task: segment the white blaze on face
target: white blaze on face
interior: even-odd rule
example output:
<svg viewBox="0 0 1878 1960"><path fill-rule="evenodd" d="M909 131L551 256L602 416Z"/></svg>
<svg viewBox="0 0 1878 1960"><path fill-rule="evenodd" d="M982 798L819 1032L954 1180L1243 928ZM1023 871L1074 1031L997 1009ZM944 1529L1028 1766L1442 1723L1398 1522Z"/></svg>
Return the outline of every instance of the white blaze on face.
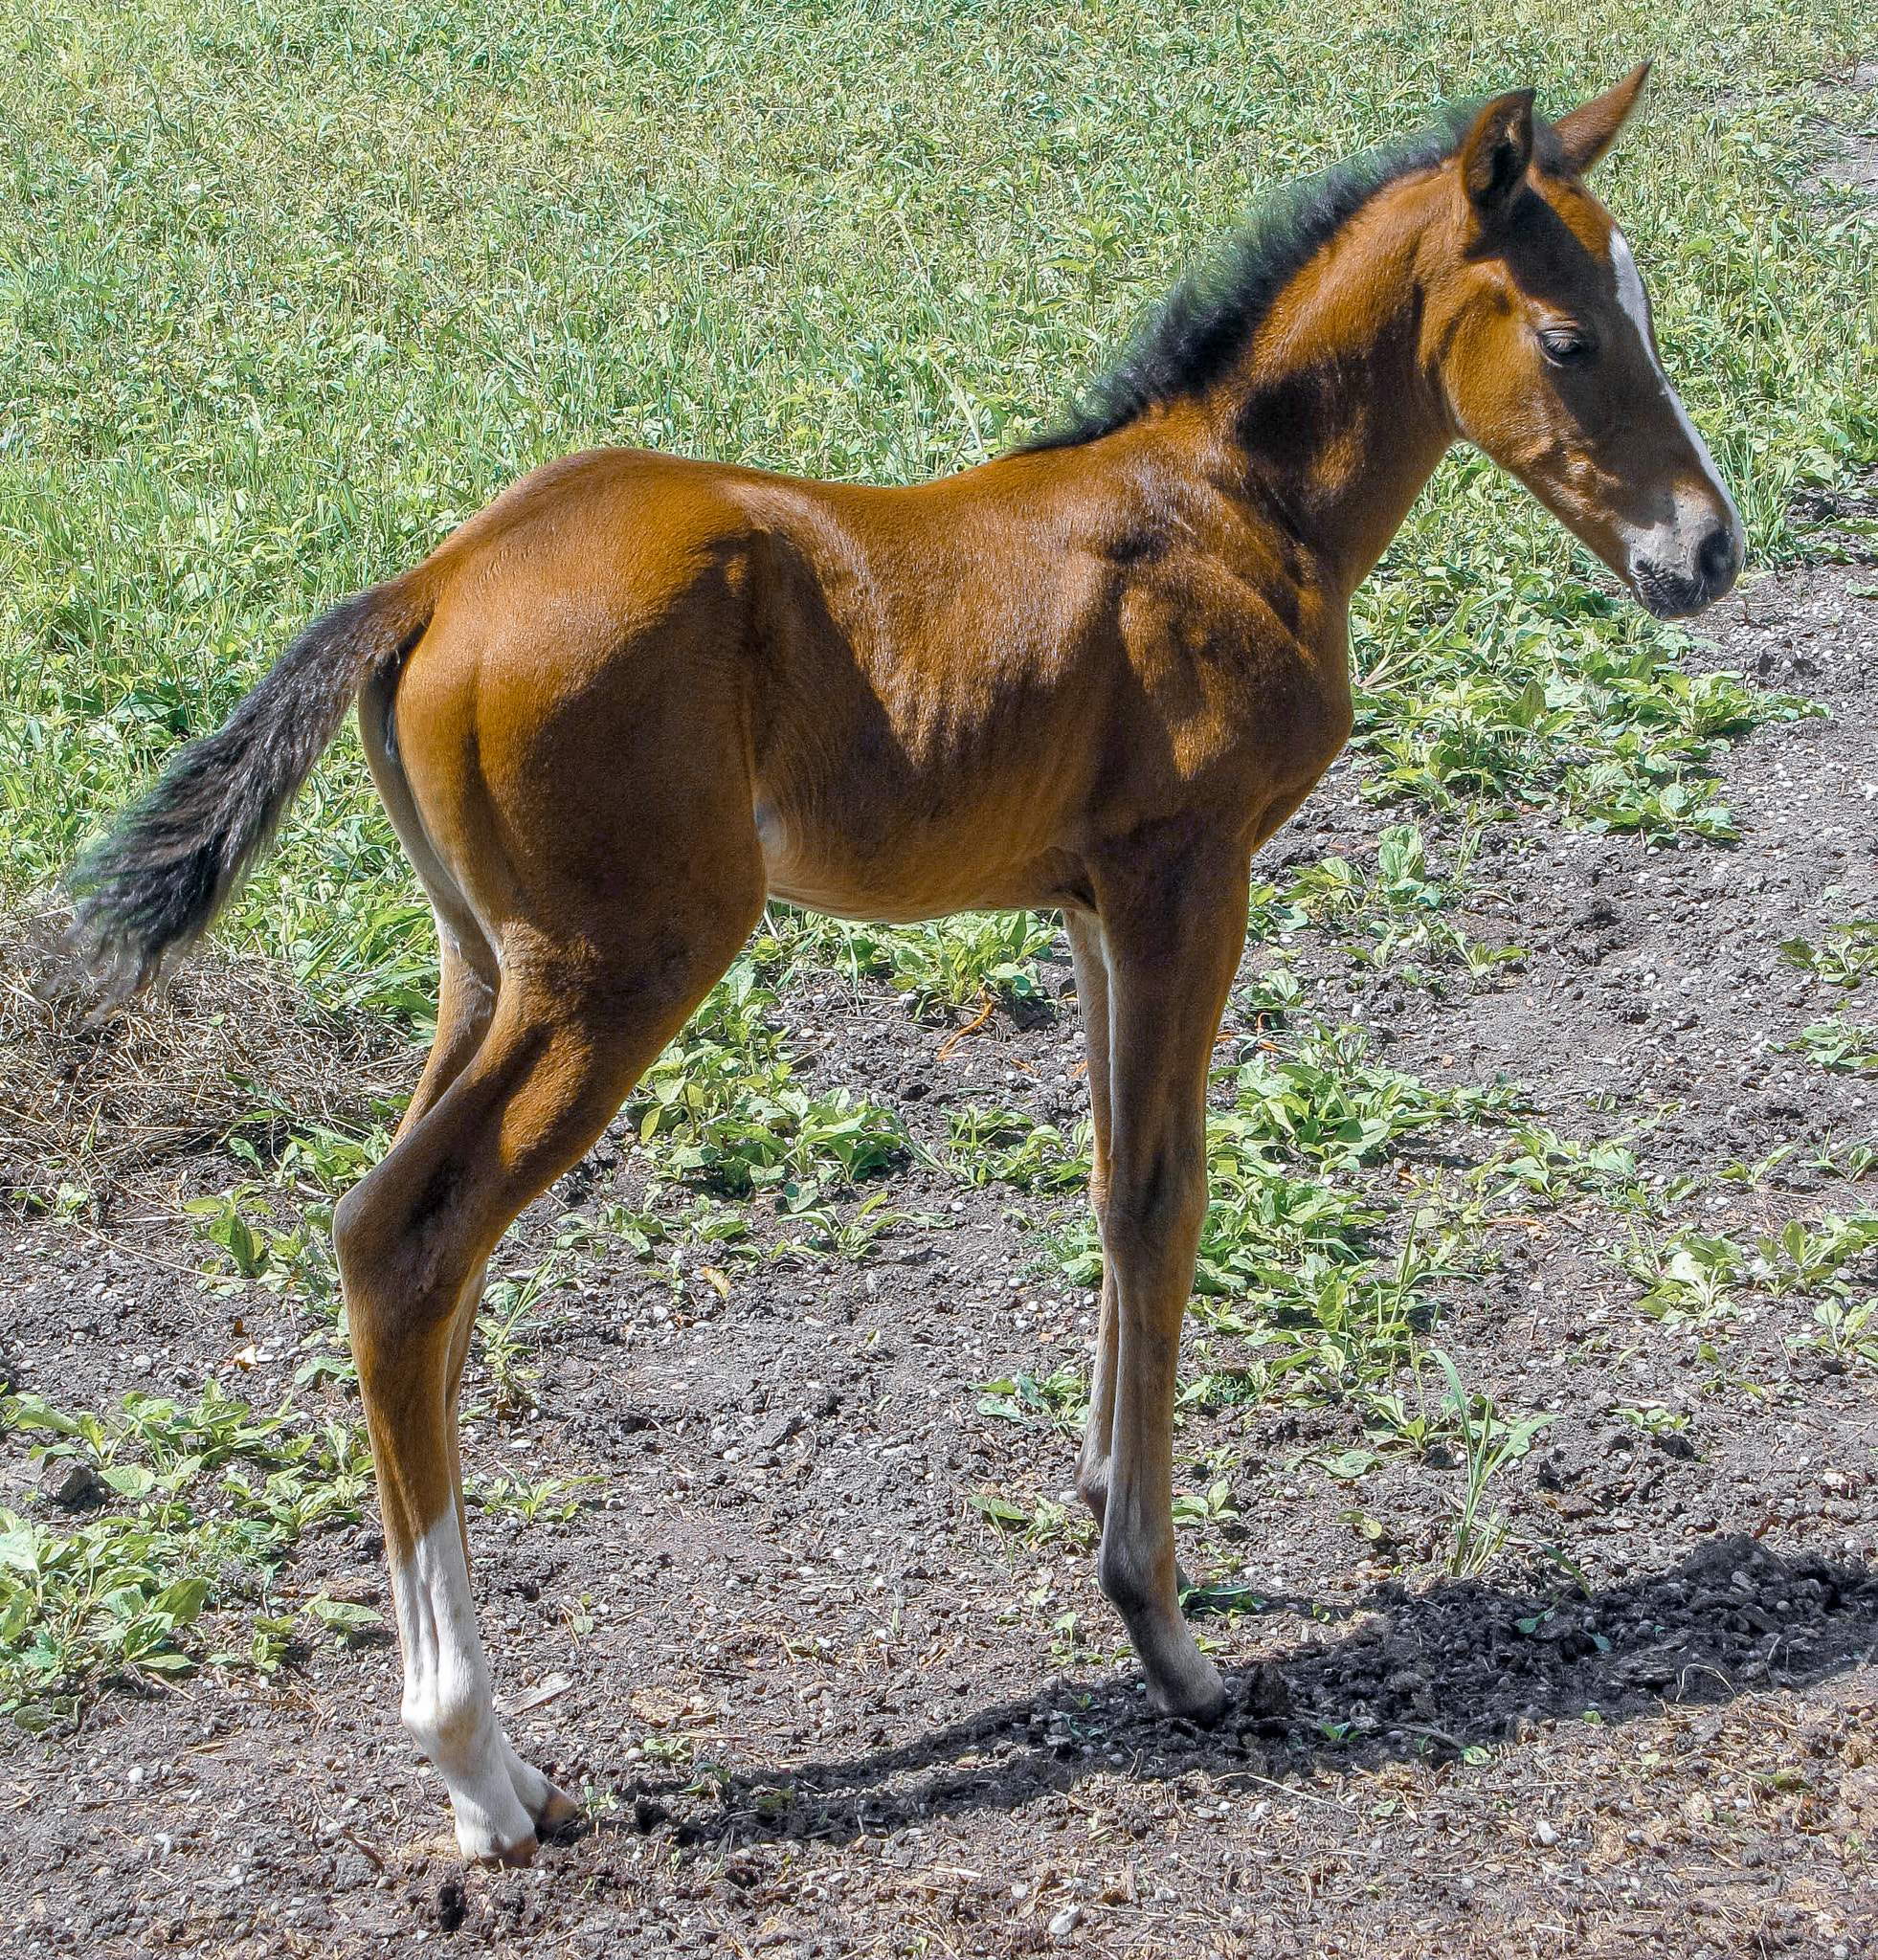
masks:
<svg viewBox="0 0 1878 1960"><path fill-rule="evenodd" d="M1637 331L1644 355L1715 496L1726 512L1734 542L1737 560L1744 552L1743 527L1739 513L1699 432L1692 423L1658 361L1651 330L1648 302L1634 256L1622 233L1614 226L1609 241L1620 304Z"/></svg>

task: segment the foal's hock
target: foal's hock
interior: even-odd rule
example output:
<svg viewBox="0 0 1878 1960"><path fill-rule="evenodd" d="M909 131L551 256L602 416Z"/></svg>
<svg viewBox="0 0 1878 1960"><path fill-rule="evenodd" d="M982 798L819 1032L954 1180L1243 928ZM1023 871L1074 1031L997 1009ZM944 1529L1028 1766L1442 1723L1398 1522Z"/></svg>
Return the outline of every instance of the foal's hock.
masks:
<svg viewBox="0 0 1878 1960"><path fill-rule="evenodd" d="M1346 608L1445 449L1465 438L1517 477L1658 613L1693 612L1730 588L1742 559L1740 520L1659 365L1648 302L1625 240L1584 182L1641 93L1644 71L1551 125L1518 91L1333 170L1270 205L1178 288L1056 434L945 481L895 489L827 485L635 451L582 454L529 475L414 568L309 627L218 732L184 748L150 795L76 867L76 934L109 999L134 991L204 929L353 702L376 785L436 913L442 964L436 1042L391 1153L338 1207L333 1229L378 1480L405 1662L404 1722L446 1779L465 1854L519 1861L573 1806L503 1736L472 1601L457 1441L457 1397L486 1258L516 1214L583 1153L744 943L770 893L841 916L907 921L976 907L1061 907L1085 1019L1105 1285L1080 1488L1102 1526L1099 1570L1160 1707L1210 1719L1225 1698L1176 1604L1170 1448L1177 1345L1206 1201L1203 1135L1207 1061L1243 940L1251 856L1304 798L1350 732Z"/></svg>

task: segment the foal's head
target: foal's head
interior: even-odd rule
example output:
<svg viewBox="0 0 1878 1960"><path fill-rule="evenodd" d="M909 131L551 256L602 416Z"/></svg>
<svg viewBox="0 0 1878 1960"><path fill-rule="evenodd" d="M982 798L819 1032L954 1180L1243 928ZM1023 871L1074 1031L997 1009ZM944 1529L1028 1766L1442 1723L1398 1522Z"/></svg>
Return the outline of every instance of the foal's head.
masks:
<svg viewBox="0 0 1878 1960"><path fill-rule="evenodd" d="M1741 567L1745 543L1738 512L1660 365L1647 297L1624 235L1582 178L1609 147L1640 95L1647 68L1552 125L1534 122L1531 91L1504 95L1486 105L1446 167L1452 224L1437 228L1442 263L1427 269L1423 343L1459 432L1522 481L1660 617L1697 612L1730 589Z"/></svg>

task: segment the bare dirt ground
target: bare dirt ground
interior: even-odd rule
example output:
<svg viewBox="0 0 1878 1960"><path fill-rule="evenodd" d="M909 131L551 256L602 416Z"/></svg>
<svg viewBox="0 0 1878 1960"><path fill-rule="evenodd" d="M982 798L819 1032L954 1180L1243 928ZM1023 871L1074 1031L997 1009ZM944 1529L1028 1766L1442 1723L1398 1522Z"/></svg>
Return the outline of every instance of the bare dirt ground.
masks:
<svg viewBox="0 0 1878 1960"><path fill-rule="evenodd" d="M1453 1476L1440 1451L1335 1473L1365 1435L1355 1409L1191 1406L1175 1444L1187 1486L1228 1460L1232 1503L1187 1537L1189 1569L1245 1590L1204 1624L1237 1702L1215 1731L1151 1717L1074 1529L1037 1543L1003 1534L966 1499L995 1490L1026 1509L1067 1491L1075 1445L1059 1428L986 1416L972 1384L1084 1357L1091 1298L1037 1274L1029 1208L912 1165L887 1181L899 1224L859 1263L738 1270L726 1299L696 1270L678 1288L627 1260L586 1273L545 1325L533 1410L472 1426L466 1467L606 1477L592 1503L566 1522L479 1524L476 1580L515 1740L592 1807L524 1874L462 1869L436 1778L403 1740L389 1637L305 1647L272 1680L215 1669L107 1692L78 1725L7 1742L0 1759L0 1945L21 1953L324 1954L508 1946L539 1953L1878 1953L1878 1495L1872 1366L1790 1346L1809 1309L1777 1300L1716 1353L1697 1328L1648 1319L1611 1248L1618 1223L1590 1197L1497 1223L1487 1266L1447 1285L1440 1336L1469 1382L1556 1419L1497 1492L1518 1528L1569 1548L1585 1587L1509 1553L1475 1581L1435 1575ZM1390 1063L1436 1083L1514 1077L1560 1133L1594 1140L1651 1123L1650 1174L1692 1174L1685 1216L1740 1236L1868 1203L1841 1146L1877 1130L1864 1078L1779 1049L1825 1012L1824 988L1777 957L1779 941L1878 910L1878 742L1868 705L1878 630L1869 566L1759 579L1706 623L1723 663L1829 704L1831 715L1764 728L1722 761L1742 843L1672 852L1531 820L1497 831L1469 930L1531 949L1495 991L1349 993L1328 940L1306 930L1292 949L1308 994L1369 1025ZM70 1407L216 1380L260 1406L281 1393L302 1328L278 1301L208 1295L176 1200L230 1181L217 1144L254 1083L361 1109L412 1078L407 1051L303 1014L277 1048L243 1052L268 976L213 963L184 974L144 1021L74 1054L68 1081L15 1080L15 1111L98 1106L135 1093L166 1148L121 1164L103 1223L10 1217L0 1254L0 1358L15 1385ZM800 979L783 1007L816 1080L862 1083L936 1145L949 1108L976 1093L1066 1123L1085 1103L1068 966L1053 961L1048 1009L954 1039L881 990ZM525 1219L498 1263L531 1272L573 1211L635 1191L643 1168L624 1125ZM365 1520L302 1541L273 1594L386 1605L382 1542ZM1271 863L1362 854L1381 821L1339 768L1267 853ZM47 1507L28 1434L0 1437L0 1502ZM1641 1404L1687 1418L1652 1433L1621 1413ZM1719 1171L1805 1145L1749 1183ZM1483 1150L1441 1133L1425 1152Z"/></svg>

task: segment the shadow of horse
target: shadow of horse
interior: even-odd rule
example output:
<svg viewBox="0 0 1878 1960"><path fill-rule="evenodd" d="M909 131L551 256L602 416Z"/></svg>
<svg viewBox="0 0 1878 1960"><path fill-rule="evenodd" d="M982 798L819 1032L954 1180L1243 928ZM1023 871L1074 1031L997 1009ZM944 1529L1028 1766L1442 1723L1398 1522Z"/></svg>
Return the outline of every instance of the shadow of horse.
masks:
<svg viewBox="0 0 1878 1960"><path fill-rule="evenodd" d="M929 1818L985 1810L1014 1811L1099 1772L1155 1783L1204 1771L1220 1788L1256 1793L1293 1774L1374 1768L1394 1757L1442 1763L1490 1744L1520 1743L1553 1722L1592 1717L1611 1725L1676 1704L1721 1704L1745 1692L1807 1685L1856 1666L1878 1640L1878 1570L1804 1552L1783 1558L1743 1536L1708 1542L1671 1571L1630 1579L1598 1593L1524 1594L1471 1580L1442 1581L1417 1594L1396 1582L1335 1611L1306 1600L1266 1600L1263 1611L1290 1609L1315 1622L1289 1653L1226 1673L1233 1702L1212 1729L1151 1713L1135 1677L1062 1678L1041 1694L1002 1704L888 1749L790 1768L723 1769L687 1781L621 1780L632 1808L598 1828L650 1831L670 1823L678 1842L730 1848L781 1838L848 1840L892 1835Z"/></svg>

